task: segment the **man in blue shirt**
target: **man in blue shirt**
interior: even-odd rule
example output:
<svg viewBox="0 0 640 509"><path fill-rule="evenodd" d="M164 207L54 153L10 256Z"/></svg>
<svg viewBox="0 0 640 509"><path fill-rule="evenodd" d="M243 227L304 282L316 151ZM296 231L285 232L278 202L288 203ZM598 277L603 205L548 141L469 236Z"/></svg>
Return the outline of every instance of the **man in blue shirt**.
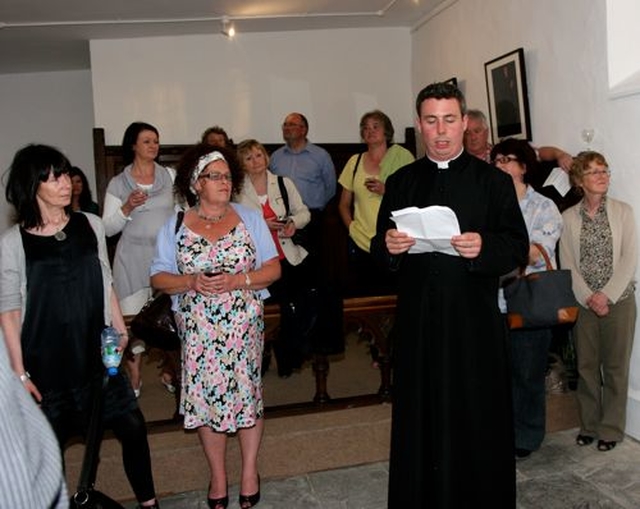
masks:
<svg viewBox="0 0 640 509"><path fill-rule="evenodd" d="M282 126L283 135L286 145L278 149L270 157L270 169L275 174L289 177L295 184L305 204L310 209L322 210L334 195L336 190L336 172L329 153L325 150L307 141L308 125L307 119L301 113L291 113L286 117Z"/></svg>
<svg viewBox="0 0 640 509"><path fill-rule="evenodd" d="M307 228L309 240L309 247L314 254L318 254L322 232L322 213L328 203L335 194L336 190L336 174L334 165L328 152L307 140L308 122L304 115L294 112L286 116L282 126L283 135L286 145L276 150L270 157L270 169L274 174L288 177L294 182L305 204L311 212L311 220Z"/></svg>

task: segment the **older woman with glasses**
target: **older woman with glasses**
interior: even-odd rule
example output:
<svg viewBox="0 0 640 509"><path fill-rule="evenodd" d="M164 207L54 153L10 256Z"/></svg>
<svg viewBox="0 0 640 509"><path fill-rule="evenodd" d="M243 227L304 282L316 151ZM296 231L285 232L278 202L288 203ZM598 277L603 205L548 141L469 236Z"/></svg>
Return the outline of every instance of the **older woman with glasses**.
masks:
<svg viewBox="0 0 640 509"><path fill-rule="evenodd" d="M610 451L624 437L626 417L629 365L636 320L635 275L638 256L635 220L632 208L627 204L607 196L610 182L610 171L605 157L598 152L588 151L577 155L570 173L573 183L584 195L580 202L563 213L565 228L560 240L560 261L563 267L571 270L574 293L581 307L573 332L577 357L578 379L577 396L580 418L580 431L575 442L580 446L589 445L598 437L598 451Z"/></svg>
<svg viewBox="0 0 640 509"><path fill-rule="evenodd" d="M179 335L182 341L182 386L180 407L185 429L196 429L210 467L209 507L219 509L227 507L228 501L225 459L227 434L238 432L242 456L242 468L239 505L244 509L254 506L260 498L257 458L263 430L263 409L261 367L264 328L263 315L263 298L267 296L266 288L280 277L280 266L275 245L261 213L230 201L231 195L242 187L243 173L233 153L227 149L201 144L187 151L178 165L175 185L176 191L191 207L183 216L179 214L163 226L158 236L156 255L151 266L151 282L154 288L173 295L173 306Z"/></svg>
<svg viewBox="0 0 640 509"><path fill-rule="evenodd" d="M71 167L67 158L55 148L44 145L29 145L17 152L9 170L6 192L7 201L15 207L17 223L0 237L0 327L14 371L49 421L62 451L73 436L86 435L95 397L102 392L103 369L100 351L100 335L106 325L113 325L121 334L120 348L125 348L128 340L124 321L113 286L102 221L93 214L72 211ZM145 422L127 377L121 372L110 378L105 390L103 423L121 443L124 469L141 508L157 508ZM43 502L38 507L48 506Z"/></svg>
<svg viewBox="0 0 640 509"><path fill-rule="evenodd" d="M545 435L546 409L546 395L545 378L548 362L548 351L552 338L551 328L509 330L509 336L512 353L512 391L515 446L515 456L519 459L525 458L540 447ZM525 274L547 270L539 245L544 249L553 263L555 259L556 246L563 227L561 215L553 201L536 192L529 183L531 174L535 173L538 163L535 151L526 140L507 139L492 147L491 158L498 168L511 176L530 240L528 262L524 268ZM502 312L506 312L506 304L501 290L498 301Z"/></svg>

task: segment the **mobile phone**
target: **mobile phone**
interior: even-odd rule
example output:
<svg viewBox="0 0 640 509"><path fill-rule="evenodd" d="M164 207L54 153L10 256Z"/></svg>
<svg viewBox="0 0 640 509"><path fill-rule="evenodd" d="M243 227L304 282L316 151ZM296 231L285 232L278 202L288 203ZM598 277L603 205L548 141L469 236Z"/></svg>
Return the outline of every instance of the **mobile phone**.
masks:
<svg viewBox="0 0 640 509"><path fill-rule="evenodd" d="M206 271L204 272L205 276L209 277L213 277L221 274L223 272L217 271L219 272L208 271Z"/></svg>

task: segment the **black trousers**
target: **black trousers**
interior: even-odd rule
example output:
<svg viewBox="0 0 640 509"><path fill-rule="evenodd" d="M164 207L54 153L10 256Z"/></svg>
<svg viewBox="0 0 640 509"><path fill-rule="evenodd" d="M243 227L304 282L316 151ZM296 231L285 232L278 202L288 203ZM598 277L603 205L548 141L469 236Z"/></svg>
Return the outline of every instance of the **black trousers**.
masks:
<svg viewBox="0 0 640 509"><path fill-rule="evenodd" d="M124 402L125 408L123 412L119 413L109 409L104 421L104 429L110 429L121 444L124 469L137 500L141 502L155 498L155 489L153 480L149 447L145 419L137 404L133 406ZM80 405L78 410L68 410L50 415L45 404L43 410L49 421L57 438L62 452L69 440L74 437L79 436L86 438L89 424L92 405L90 401ZM130 383L123 376L119 382ZM123 388L118 386L115 391L117 395ZM93 397L97 397L97 390L93 389Z"/></svg>
<svg viewBox="0 0 640 509"><path fill-rule="evenodd" d="M298 335L294 317L292 313L291 303L298 302L300 297L317 284L317 278L314 268L313 256L309 255L297 266L292 265L285 259L281 261L281 278L268 287L273 300L280 305L280 333L278 339L274 342L273 347L280 376L289 376L292 370L299 368L304 360L308 346L299 343L305 339Z"/></svg>

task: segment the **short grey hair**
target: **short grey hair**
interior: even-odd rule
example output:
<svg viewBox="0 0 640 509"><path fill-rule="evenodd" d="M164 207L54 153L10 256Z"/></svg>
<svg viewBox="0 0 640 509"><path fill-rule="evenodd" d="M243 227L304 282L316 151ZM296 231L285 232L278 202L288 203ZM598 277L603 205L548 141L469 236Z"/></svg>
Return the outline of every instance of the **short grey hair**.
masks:
<svg viewBox="0 0 640 509"><path fill-rule="evenodd" d="M472 119L479 120L482 122L485 127L488 127L488 124L486 116L481 110L477 109L470 109L467 111L467 115L468 119Z"/></svg>

